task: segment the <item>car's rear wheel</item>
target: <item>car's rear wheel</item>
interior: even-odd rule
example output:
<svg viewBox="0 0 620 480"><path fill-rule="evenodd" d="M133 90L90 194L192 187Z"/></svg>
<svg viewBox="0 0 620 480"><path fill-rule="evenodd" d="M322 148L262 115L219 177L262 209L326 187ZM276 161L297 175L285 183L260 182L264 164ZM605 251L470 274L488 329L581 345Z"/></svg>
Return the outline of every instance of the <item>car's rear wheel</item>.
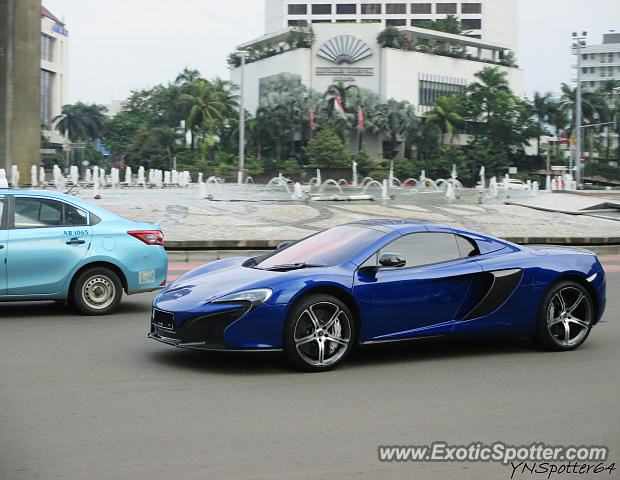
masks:
<svg viewBox="0 0 620 480"><path fill-rule="evenodd" d="M326 371L341 363L349 354L352 348L356 337L355 324L349 308L340 300L330 295L317 294L302 298L290 311L286 322L284 334L284 350L286 358L294 367L306 371Z"/></svg>
<svg viewBox="0 0 620 480"><path fill-rule="evenodd" d="M73 285L72 294L73 306L79 312L86 315L103 315L111 313L118 308L122 297L122 285L116 273L109 269L104 267L96 267L86 270L78 275Z"/></svg>
<svg viewBox="0 0 620 480"><path fill-rule="evenodd" d="M579 283L572 281L562 281L550 289L546 294L541 305L538 317L536 334L534 340L540 345L550 350L562 351L575 349L583 343L588 336L592 327L594 309L592 299L588 291Z"/></svg>

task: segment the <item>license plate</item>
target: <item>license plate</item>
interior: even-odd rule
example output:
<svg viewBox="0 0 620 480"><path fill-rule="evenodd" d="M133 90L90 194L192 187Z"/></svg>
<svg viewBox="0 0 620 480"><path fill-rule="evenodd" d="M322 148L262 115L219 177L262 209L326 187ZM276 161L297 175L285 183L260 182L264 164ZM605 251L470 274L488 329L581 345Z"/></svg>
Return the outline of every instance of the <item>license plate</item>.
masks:
<svg viewBox="0 0 620 480"><path fill-rule="evenodd" d="M152 314L152 323L156 326L168 330L174 330L174 315L173 313L161 311L162 310L153 309Z"/></svg>

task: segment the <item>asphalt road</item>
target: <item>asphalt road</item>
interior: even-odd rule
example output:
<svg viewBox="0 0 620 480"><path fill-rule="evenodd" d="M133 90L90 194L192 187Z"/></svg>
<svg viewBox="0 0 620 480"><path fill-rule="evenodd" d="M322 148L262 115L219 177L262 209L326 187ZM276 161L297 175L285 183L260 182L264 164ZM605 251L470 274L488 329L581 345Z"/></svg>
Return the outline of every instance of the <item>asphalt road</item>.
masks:
<svg viewBox="0 0 620 480"><path fill-rule="evenodd" d="M248 355L214 354L179 350L147 339L151 294L126 298L118 315L102 318L75 316L53 303L0 304L0 479L251 479L395 478L412 479L510 479L512 468L495 463L380 463L377 457L377 445L419 444L442 440L454 444L506 442L512 444L603 444L611 448L611 461L620 461L620 266L608 274L608 308L603 320L580 349L567 353L544 353L524 339L492 340L469 342L438 342L362 348L340 370L319 374L302 374L287 369L277 355ZM615 478L607 473L577 478ZM513 478L547 478L527 473Z"/></svg>

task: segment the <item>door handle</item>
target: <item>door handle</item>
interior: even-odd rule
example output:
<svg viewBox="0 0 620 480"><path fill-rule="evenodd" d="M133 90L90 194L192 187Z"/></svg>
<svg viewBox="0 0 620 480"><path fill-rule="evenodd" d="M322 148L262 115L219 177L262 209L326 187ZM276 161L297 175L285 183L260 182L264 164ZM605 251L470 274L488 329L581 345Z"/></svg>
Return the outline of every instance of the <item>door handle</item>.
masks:
<svg viewBox="0 0 620 480"><path fill-rule="evenodd" d="M85 240L82 240L77 238L73 238L65 243L68 245L83 244L85 243Z"/></svg>

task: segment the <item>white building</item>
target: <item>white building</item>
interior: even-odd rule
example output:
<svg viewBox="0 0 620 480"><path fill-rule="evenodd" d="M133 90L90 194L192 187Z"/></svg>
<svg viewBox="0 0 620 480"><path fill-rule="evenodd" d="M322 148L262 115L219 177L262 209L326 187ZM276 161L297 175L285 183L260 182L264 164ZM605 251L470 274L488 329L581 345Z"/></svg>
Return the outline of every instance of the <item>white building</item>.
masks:
<svg viewBox="0 0 620 480"><path fill-rule="evenodd" d="M507 45L413 27L404 28L412 37L414 42L420 40L436 40L460 44L475 52L468 58L458 58L414 51L382 47L377 42L377 35L385 28L380 24L361 24L325 23L313 25L315 39L311 48L299 48L286 51L246 64L243 94L246 108L254 114L259 106L262 85L275 75L286 72L300 76L303 84L308 88L323 92L333 83L342 82L368 89L378 94L382 103L389 99L406 100L415 106L419 114L427 111L439 96L464 92L467 85L478 80L474 75L490 65L489 59L499 60L500 52L507 50ZM240 50L252 48L260 49L262 45L278 46L287 36L289 28L238 46ZM523 97L523 71L517 68L499 65L499 68L507 72L507 79L515 94ZM371 140L365 139L367 150L376 157L381 154L381 138ZM241 68L231 70L231 81L240 85Z"/></svg>
<svg viewBox="0 0 620 480"><path fill-rule="evenodd" d="M615 80L620 82L620 33L608 33L603 35L603 43L595 45L587 45L581 49L581 53L582 57L581 62L581 83L585 90L593 90L599 87L607 80Z"/></svg>
<svg viewBox="0 0 620 480"><path fill-rule="evenodd" d="M265 32L268 34L279 31L287 27L305 24L330 23L379 23L382 27L391 26L400 27L411 26L415 27L426 21L446 18L447 15L456 15L470 32L470 36L486 41L505 44L511 50L516 53L518 45L518 0L485 0L469 1L455 0L451 1L439 0L412 0L405 2L400 1L344 0L339 1L327 0L266 0L265 17Z"/></svg>
<svg viewBox="0 0 620 480"><path fill-rule="evenodd" d="M41 29L41 63L40 106L41 120L44 125L44 135L53 143L60 144L64 143L64 138L52 127L53 119L62 112L62 106L68 102L68 31L63 23L46 8L42 6Z"/></svg>

